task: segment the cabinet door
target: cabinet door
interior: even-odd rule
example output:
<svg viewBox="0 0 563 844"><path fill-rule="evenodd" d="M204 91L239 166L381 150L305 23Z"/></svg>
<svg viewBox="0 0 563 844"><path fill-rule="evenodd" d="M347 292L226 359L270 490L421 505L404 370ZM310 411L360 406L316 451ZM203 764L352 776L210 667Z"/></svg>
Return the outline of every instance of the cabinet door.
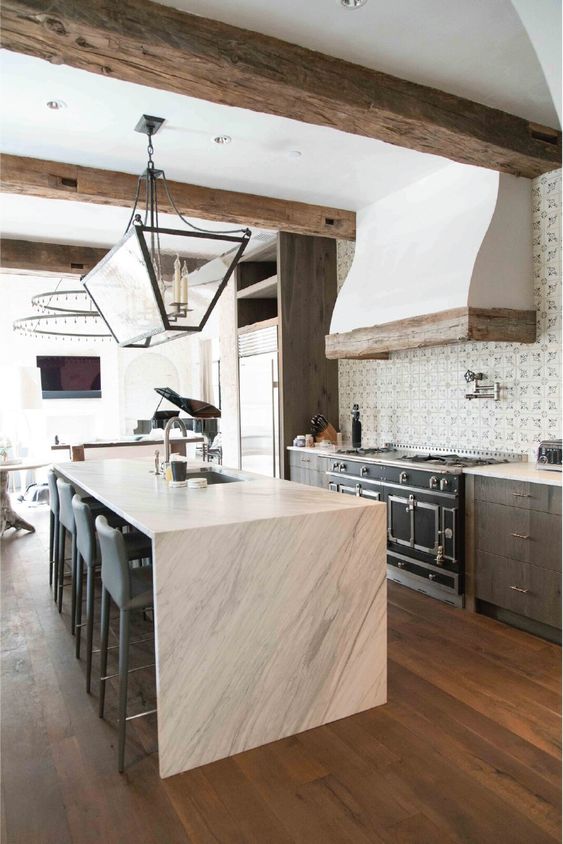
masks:
<svg viewBox="0 0 563 844"><path fill-rule="evenodd" d="M303 476L303 471L301 467L297 465L290 465L290 480L296 482L300 483L304 483Z"/></svg>
<svg viewBox="0 0 563 844"><path fill-rule="evenodd" d="M478 550L477 555L476 588L476 597L495 605L531 619L544 623L557 628L561 628L561 577L559 573Z"/></svg>
<svg viewBox="0 0 563 844"><path fill-rule="evenodd" d="M561 571L561 520L559 516L543 512L491 503L477 502L476 512L477 546L484 551L529 563L545 568Z"/></svg>
<svg viewBox="0 0 563 844"><path fill-rule="evenodd" d="M478 500L511 506L529 510L537 510L561 516L562 508L561 504L562 496L561 487L543 484L485 477L477 477L475 483L475 495Z"/></svg>

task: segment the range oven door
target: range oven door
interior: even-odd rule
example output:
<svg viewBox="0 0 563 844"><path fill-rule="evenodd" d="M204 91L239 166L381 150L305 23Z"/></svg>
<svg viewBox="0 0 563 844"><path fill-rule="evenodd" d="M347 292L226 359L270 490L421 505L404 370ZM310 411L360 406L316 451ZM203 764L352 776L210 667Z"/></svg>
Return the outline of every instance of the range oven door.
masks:
<svg viewBox="0 0 563 844"><path fill-rule="evenodd" d="M328 490L338 492L343 494L356 496L376 501L382 501L383 499L381 491L364 484L348 479L330 479L328 483Z"/></svg>
<svg viewBox="0 0 563 844"><path fill-rule="evenodd" d="M387 496L388 508L388 542L413 549L422 553L436 557L439 548L442 544L440 538L442 534L441 527L441 505L427 501L413 493L400 495L392 493Z"/></svg>

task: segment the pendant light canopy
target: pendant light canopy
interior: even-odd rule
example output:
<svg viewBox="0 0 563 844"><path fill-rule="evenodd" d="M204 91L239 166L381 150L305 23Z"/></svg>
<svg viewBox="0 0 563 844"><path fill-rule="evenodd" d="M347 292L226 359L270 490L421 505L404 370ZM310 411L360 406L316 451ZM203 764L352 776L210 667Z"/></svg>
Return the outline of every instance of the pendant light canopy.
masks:
<svg viewBox="0 0 563 844"><path fill-rule="evenodd" d="M209 231L196 227L181 214L171 196L164 171L156 169L152 157L153 152L152 137L162 124L164 119L143 115L135 129L148 135L148 161L146 170L139 177L136 195L128 226L123 237L111 250L84 278L83 283L114 338L121 346L150 347L202 330L252 236L249 229ZM183 224L183 228L167 228L159 225L159 187ZM217 251L217 242L224 243L223 253L204 264L194 259L210 251ZM145 217L136 212L143 183L145 187ZM201 265L193 270L194 262Z"/></svg>

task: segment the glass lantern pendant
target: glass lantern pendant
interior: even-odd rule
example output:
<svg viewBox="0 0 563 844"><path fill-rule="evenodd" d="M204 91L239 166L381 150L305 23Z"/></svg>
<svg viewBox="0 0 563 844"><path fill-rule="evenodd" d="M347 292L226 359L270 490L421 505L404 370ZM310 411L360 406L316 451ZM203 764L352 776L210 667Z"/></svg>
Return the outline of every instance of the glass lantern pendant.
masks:
<svg viewBox="0 0 563 844"><path fill-rule="evenodd" d="M249 229L210 231L199 228L182 216L170 194L164 171L154 168L152 137L162 124L163 119L143 115L135 129L148 135L148 165L138 181L137 192L128 226L123 237L85 277L83 283L112 335L121 347L151 347L202 330L252 236ZM158 189L161 185L168 203L185 226L179 229L162 227L159 223ZM146 204L144 218L136 211L142 183L146 188ZM202 260L201 255L217 255L211 259Z"/></svg>

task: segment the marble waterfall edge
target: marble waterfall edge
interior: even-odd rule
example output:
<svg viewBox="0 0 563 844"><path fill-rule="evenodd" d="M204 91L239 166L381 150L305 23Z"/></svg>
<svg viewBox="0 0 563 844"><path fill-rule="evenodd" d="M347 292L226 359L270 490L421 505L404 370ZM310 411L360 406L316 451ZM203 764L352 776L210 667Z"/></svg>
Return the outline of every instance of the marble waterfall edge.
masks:
<svg viewBox="0 0 563 844"><path fill-rule="evenodd" d="M166 777L385 703L387 690L385 506L376 504L300 516L274 518L159 534L154 539L155 619L158 677L158 727L160 774Z"/></svg>

